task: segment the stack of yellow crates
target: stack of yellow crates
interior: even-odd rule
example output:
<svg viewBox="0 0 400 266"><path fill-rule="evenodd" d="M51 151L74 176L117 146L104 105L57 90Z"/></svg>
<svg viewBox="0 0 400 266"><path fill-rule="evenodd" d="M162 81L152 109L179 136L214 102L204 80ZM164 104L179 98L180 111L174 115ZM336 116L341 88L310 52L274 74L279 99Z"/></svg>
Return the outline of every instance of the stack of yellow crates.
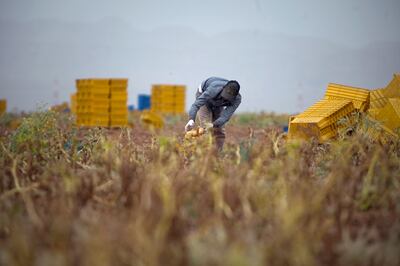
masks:
<svg viewBox="0 0 400 266"><path fill-rule="evenodd" d="M108 79L81 79L76 81L77 91L77 125L82 126L109 126L109 113L110 103L109 98L110 92Z"/></svg>
<svg viewBox="0 0 400 266"><path fill-rule="evenodd" d="M76 98L77 106L76 104L77 125L82 126L92 126L115 127L127 126L128 122L127 97L127 91L128 79L81 79L76 81L77 91ZM71 108L74 100L71 95Z"/></svg>
<svg viewBox="0 0 400 266"><path fill-rule="evenodd" d="M127 126L128 122L128 115L127 102L128 96L127 92L128 80L126 79L111 79L110 82L110 127L118 127Z"/></svg>
<svg viewBox="0 0 400 266"><path fill-rule="evenodd" d="M393 78L386 88L371 90L364 89L331 83L328 86L324 99L309 107L306 111L291 118L289 122L289 129L288 136L291 138L300 138L307 139L313 137L321 141L327 140L336 136L338 132L339 124L339 120L348 116L353 112L367 112L370 117L381 123L380 128L369 128L368 132L372 138L385 142L392 137L398 138L400 135L400 74L394 74Z"/></svg>
<svg viewBox="0 0 400 266"><path fill-rule="evenodd" d="M151 95L151 110L157 112L165 114L181 114L185 112L186 87L187 86L181 85L153 85Z"/></svg>
<svg viewBox="0 0 400 266"><path fill-rule="evenodd" d="M289 138L301 138L305 139L313 137L321 141L330 139L336 136L338 131L339 126L338 122L339 120L348 116L355 111L365 111L369 108L370 94L369 90L343 85L332 83L330 83L327 88L324 99L322 99L302 113L292 118L289 124Z"/></svg>
<svg viewBox="0 0 400 266"><path fill-rule="evenodd" d="M7 106L7 101L4 99L0 99L0 115L1 115L6 112Z"/></svg>

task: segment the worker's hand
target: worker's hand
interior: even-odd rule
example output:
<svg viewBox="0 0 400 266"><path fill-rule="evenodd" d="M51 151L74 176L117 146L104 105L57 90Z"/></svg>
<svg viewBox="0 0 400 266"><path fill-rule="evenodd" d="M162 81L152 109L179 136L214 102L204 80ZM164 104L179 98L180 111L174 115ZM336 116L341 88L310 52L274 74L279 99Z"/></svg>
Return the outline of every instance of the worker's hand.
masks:
<svg viewBox="0 0 400 266"><path fill-rule="evenodd" d="M206 133L207 132L208 132L213 129L214 126L213 123L208 123L210 122L204 124L204 125Z"/></svg>
<svg viewBox="0 0 400 266"><path fill-rule="evenodd" d="M185 126L185 132L187 132L191 130L192 129L193 129L195 123L194 120L190 119L192 120L189 120L187 124Z"/></svg>

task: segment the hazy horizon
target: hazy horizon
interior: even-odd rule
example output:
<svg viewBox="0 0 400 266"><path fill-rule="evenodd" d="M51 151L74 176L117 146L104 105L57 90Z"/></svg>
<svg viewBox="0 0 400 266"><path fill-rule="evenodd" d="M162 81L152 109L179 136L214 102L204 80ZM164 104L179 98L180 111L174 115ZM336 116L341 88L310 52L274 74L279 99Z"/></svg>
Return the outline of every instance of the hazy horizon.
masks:
<svg viewBox="0 0 400 266"><path fill-rule="evenodd" d="M201 81L209 76L219 76L237 80L241 83L243 99L240 111L255 111L298 112L322 97L328 83L332 82L372 89L386 86L395 72L400 72L400 35L397 30L400 23L400 1L363 1L359 0L327 2L309 0L301 2L289 1L207 1L191 3L187 1L120 1L113 3L92 0L83 2L75 0L69 2L42 0L27 3L19 0L10 2L0 1L0 30L2 43L0 53L0 97L8 100L9 109L32 110L41 104L53 105L69 100L69 96L74 90L75 79L90 77L124 77L129 79L129 104L136 104L137 93L150 93L151 83L177 83L187 85L187 109L193 100L195 88Z"/></svg>

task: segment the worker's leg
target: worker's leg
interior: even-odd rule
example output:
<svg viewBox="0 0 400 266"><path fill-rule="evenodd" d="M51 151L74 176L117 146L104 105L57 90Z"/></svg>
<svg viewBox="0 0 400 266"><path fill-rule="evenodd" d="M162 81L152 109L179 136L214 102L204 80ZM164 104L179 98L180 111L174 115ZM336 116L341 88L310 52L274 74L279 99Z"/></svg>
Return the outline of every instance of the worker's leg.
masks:
<svg viewBox="0 0 400 266"><path fill-rule="evenodd" d="M213 133L215 140L216 148L219 150L217 151L222 151L225 139L225 129L223 125L222 127L218 127L213 129ZM222 108L218 108L212 111L212 121L214 121L219 118L222 111Z"/></svg>
<svg viewBox="0 0 400 266"><path fill-rule="evenodd" d="M207 123L211 123L212 121L212 113L210 109L206 106L205 105L199 108L201 109L198 110L196 119L199 124L200 127L205 128L205 124ZM198 92L196 92L196 98L198 98L201 94Z"/></svg>
<svg viewBox="0 0 400 266"><path fill-rule="evenodd" d="M206 105L204 105L198 110L196 119L199 124L199 126L205 128L205 124L207 123L211 123L217 119L220 115L222 111L222 108L218 108L214 110L209 109ZM224 126L219 128L214 128L212 133L214 138L215 144L218 151L222 151L225 139L225 130ZM196 93L196 97L197 97L201 94L197 93Z"/></svg>
<svg viewBox="0 0 400 266"><path fill-rule="evenodd" d="M206 106L205 105L201 107L200 108L197 113L197 119L196 119L199 124L200 127L205 128L206 123L211 123L212 121L212 113L210 109Z"/></svg>

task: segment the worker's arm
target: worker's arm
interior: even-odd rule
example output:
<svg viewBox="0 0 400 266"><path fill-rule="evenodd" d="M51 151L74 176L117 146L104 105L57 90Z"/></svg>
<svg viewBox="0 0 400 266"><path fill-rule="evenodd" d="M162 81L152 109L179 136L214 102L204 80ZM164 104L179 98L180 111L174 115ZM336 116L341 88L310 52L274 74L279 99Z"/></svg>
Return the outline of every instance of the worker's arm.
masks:
<svg viewBox="0 0 400 266"><path fill-rule="evenodd" d="M207 90L201 94L195 101L192 105L189 111L189 117L191 120L195 120L196 116L197 113L201 106L205 105L209 99L210 99L216 96L214 90Z"/></svg>
<svg viewBox="0 0 400 266"><path fill-rule="evenodd" d="M214 127L219 127L223 126L226 122L228 122L231 117L235 111L241 103L241 96L242 95L238 94L234 101L232 105L226 107L221 113L220 117L213 122Z"/></svg>

